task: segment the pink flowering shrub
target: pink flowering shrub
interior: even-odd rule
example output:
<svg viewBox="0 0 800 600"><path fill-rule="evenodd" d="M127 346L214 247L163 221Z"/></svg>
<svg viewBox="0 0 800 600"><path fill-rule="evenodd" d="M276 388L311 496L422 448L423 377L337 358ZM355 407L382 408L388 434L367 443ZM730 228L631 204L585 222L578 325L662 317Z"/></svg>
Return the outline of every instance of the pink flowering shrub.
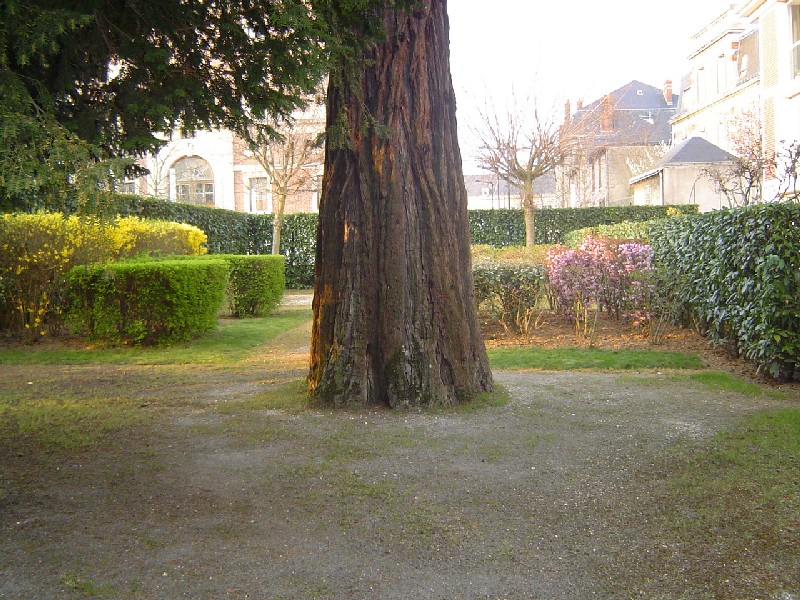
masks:
<svg viewBox="0 0 800 600"><path fill-rule="evenodd" d="M637 242L622 242L589 236L575 249L554 246L547 254L547 268L548 280L561 311L575 320L577 332L583 327L584 335L589 331L588 320L589 311L606 312L616 318L633 318L644 322L646 315L646 305L649 294L647 279L640 277L640 273L652 270L652 251L650 245Z"/></svg>

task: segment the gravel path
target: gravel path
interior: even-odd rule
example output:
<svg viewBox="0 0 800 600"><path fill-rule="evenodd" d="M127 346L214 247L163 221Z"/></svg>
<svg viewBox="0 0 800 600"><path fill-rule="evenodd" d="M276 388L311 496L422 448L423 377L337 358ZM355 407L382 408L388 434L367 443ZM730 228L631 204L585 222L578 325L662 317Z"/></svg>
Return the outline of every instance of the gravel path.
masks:
<svg viewBox="0 0 800 600"><path fill-rule="evenodd" d="M429 599L709 598L708 591L680 576L685 557L659 540L654 511L670 452L705 442L710 435L746 414L781 404L778 400L715 392L671 380L667 374L496 373L513 400L509 405L468 414L404 412L305 412L297 414L255 409L237 401L237 388L252 396L259 382L236 382L221 401L218 383L192 387L193 401L149 414L147 424L99 449L63 457L24 455L2 458L0 512L0 598L79 598L93 596L122 598ZM795 575L796 587L765 598L800 599L800 579Z"/></svg>

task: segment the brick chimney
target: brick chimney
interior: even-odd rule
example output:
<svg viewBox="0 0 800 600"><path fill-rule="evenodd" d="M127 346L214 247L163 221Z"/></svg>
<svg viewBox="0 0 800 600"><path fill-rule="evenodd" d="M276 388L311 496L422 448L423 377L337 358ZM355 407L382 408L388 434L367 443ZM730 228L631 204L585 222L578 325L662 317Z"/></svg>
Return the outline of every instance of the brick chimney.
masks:
<svg viewBox="0 0 800 600"><path fill-rule="evenodd" d="M564 122L567 123L571 120L571 104L569 100L568 99L565 103L564 113Z"/></svg>
<svg viewBox="0 0 800 600"><path fill-rule="evenodd" d="M613 109L611 97L610 95L605 95L602 99L601 103L600 126L602 131L613 131Z"/></svg>
<svg viewBox="0 0 800 600"><path fill-rule="evenodd" d="M580 111L581 110L583 109L583 99L581 98L580 97L577 101L576 106L576 110Z"/></svg>
<svg viewBox="0 0 800 600"><path fill-rule="evenodd" d="M673 106L673 95L672 80L666 80L664 84L663 94L666 102L669 106Z"/></svg>

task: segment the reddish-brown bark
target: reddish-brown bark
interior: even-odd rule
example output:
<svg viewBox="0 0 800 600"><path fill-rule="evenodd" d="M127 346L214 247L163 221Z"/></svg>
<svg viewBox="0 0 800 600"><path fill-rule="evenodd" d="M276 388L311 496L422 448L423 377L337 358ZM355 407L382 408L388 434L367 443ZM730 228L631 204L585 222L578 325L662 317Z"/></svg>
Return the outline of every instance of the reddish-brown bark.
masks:
<svg viewBox="0 0 800 600"><path fill-rule="evenodd" d="M314 396L331 405L387 404L391 406L457 403L492 388L492 380L475 308L470 261L466 195L456 132L455 103L449 67L448 23L445 0L429 0L424 8L408 12L383 11L387 39L376 46L357 82L332 76L328 97L328 142L320 212L309 389Z"/></svg>

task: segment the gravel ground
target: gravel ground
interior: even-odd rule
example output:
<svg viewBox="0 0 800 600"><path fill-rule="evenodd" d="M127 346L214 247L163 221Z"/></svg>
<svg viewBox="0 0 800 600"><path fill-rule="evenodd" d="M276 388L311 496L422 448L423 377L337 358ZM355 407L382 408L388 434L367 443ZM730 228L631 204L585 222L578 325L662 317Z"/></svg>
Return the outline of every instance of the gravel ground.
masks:
<svg viewBox="0 0 800 600"><path fill-rule="evenodd" d="M691 383L677 383L666 374L496 373L496 380L509 390L510 404L469 413L278 411L252 408L242 401L257 394L269 377L256 369L220 385L219 375L198 373L190 386L132 368L94 372L95 367L52 368L51 384L109 385L108 378L142 378L144 424L120 432L101 447L65 456L28 451L0 458L0 598L78 598L94 596L119 598L410 599L450 599L711 598L708 587L686 576L691 558L659 537L658 504L670 466L669 456L708 442L709 436L747 414L782 404L783 400L709 391ZM724 598L800 599L800 575L784 572L782 587L757 595L745 581ZM6 385L23 385L31 375L23 367L6 369ZM169 408L152 408L158 394L171 400ZM720 578L737 574L720 565Z"/></svg>

